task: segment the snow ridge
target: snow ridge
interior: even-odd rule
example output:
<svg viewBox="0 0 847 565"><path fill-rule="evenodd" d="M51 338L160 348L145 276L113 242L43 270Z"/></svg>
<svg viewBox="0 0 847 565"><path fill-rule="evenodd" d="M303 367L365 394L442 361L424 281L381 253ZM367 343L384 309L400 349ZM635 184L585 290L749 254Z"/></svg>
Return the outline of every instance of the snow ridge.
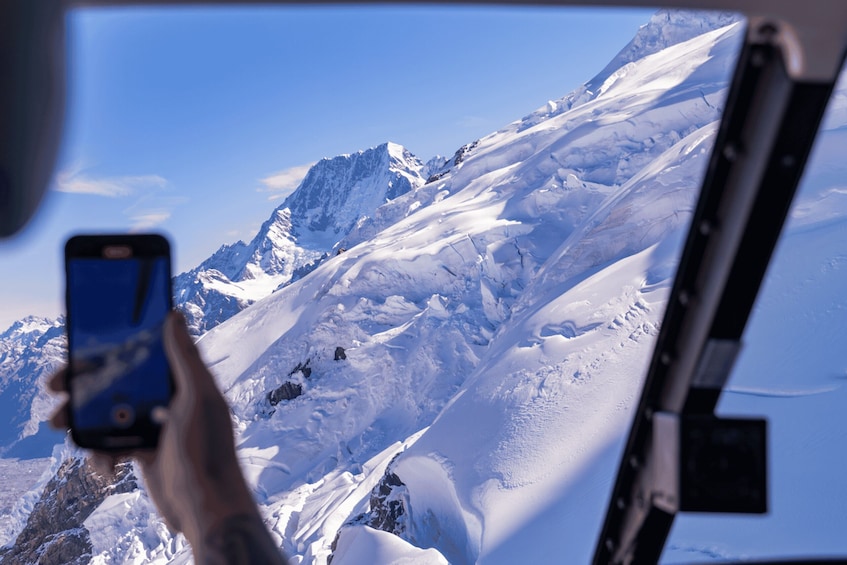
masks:
<svg viewBox="0 0 847 565"><path fill-rule="evenodd" d="M612 74L628 64L638 61L646 57L704 34L727 26L743 20L739 14L728 12L660 10L650 18L647 24L643 25L632 39L610 62L605 68L586 84L587 89L593 91L606 81Z"/></svg>
<svg viewBox="0 0 847 565"><path fill-rule="evenodd" d="M206 334L200 342L233 405L241 433L241 452L257 467L255 479L272 515L296 507L277 528L291 552L308 562L325 562L340 524L322 501L334 499L333 509L362 507L361 487L383 476L396 476L406 489L404 540L416 548L436 548L448 562L475 562L506 542L527 545L515 529L539 510L521 499L542 499L550 477L559 482L577 474L585 460L573 454L596 455L596 446L619 441L632 397L655 335L678 247L708 155L740 28L729 26L643 58L592 102L528 128L504 130L465 146L432 181L389 202L351 234L346 252L325 261L307 277L277 292ZM296 365L309 361L311 376L298 382L303 394L268 411L264 399ZM385 471L375 476L361 465L424 429ZM338 547L370 539L363 521L342 528ZM577 537L589 538L590 521L573 528ZM599 473L590 484L592 493L609 476ZM238 336L247 336L236 351L225 346ZM331 352L343 347L347 359L337 362ZM338 490L342 474L350 486Z"/></svg>
<svg viewBox="0 0 847 565"><path fill-rule="evenodd" d="M603 87L611 77L623 75L635 62L710 32L741 22L743 18L738 14L729 12L668 10L662 9L652 16L648 23L642 26L631 41L612 59L602 71L573 92L558 100L550 100L548 104L522 119L518 128L525 129L595 99L603 91Z"/></svg>

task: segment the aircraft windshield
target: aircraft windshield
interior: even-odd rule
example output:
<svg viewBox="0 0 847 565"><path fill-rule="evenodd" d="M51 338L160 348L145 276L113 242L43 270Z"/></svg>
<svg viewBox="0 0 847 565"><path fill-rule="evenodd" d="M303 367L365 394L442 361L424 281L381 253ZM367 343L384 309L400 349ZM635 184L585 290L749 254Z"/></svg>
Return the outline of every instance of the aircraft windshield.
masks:
<svg viewBox="0 0 847 565"><path fill-rule="evenodd" d="M302 562L344 564L364 555L457 563L589 562L631 419L659 329L745 30L743 18L731 13L439 6L304 7L77 10L69 16L69 112L63 152L45 208L19 240L0 244L1 284L0 405L11 418L0 430L0 478L16 495L0 505L0 541L22 563L18 539L33 501L54 497L47 485L63 463L76 457L44 423L54 402L38 385L64 361L60 248L72 232L164 231L175 243L174 298L231 406L241 467L282 550ZM826 551L838 551L839 498L837 409L845 376L843 300L845 191L838 149L843 143L841 107L833 109L810 173L745 340L746 344L720 411L771 417L773 518L679 517L665 560L738 557L772 546L774 555L795 550L787 534L794 529ZM143 489L102 494L79 524L99 560L123 560L131 550L153 562L186 559L190 548L165 531ZM813 453L824 461L820 484L806 473ZM802 520L819 507L820 532ZM748 538L733 527L740 520L755 526ZM770 526L786 533L776 544Z"/></svg>

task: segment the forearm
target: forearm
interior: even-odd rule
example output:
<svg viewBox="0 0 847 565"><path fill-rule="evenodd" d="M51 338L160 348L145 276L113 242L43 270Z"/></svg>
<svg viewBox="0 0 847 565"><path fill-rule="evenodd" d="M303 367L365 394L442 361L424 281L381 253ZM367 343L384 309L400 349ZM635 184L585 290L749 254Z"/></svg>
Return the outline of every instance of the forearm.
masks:
<svg viewBox="0 0 847 565"><path fill-rule="evenodd" d="M275 544L257 511L252 513L232 515L215 523L200 540L189 540L193 548L196 564L201 565L246 565L257 564L282 565L287 562L280 550Z"/></svg>
<svg viewBox="0 0 847 565"><path fill-rule="evenodd" d="M230 464L220 461L215 470L209 469L196 475L196 492L203 493L191 515L197 519L196 528L186 528L185 534L193 550L197 565L221 565L284 564L286 561L263 521L256 504L235 458L234 447L230 458L225 458Z"/></svg>

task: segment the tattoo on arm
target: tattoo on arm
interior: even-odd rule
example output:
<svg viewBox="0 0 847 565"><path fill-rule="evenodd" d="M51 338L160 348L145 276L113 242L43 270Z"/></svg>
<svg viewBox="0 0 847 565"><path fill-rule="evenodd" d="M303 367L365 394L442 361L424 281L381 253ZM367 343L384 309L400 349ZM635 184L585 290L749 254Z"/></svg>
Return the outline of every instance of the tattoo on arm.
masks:
<svg viewBox="0 0 847 565"><path fill-rule="evenodd" d="M258 515L246 515L242 514L230 517L222 521L205 537L203 547L195 551L195 555L198 565L250 565L255 564L284 565L288 562L275 544L261 519Z"/></svg>

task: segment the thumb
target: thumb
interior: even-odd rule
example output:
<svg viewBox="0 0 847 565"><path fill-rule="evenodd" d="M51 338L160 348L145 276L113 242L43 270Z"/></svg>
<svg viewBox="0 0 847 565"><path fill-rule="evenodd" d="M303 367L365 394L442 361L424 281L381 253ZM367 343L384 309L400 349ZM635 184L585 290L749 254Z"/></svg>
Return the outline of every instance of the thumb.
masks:
<svg viewBox="0 0 847 565"><path fill-rule="evenodd" d="M211 378L189 333L183 314L173 310L166 318L163 329L163 342L166 355L173 375L176 392L192 395L199 386L203 386L202 379L206 377Z"/></svg>
<svg viewBox="0 0 847 565"><path fill-rule="evenodd" d="M174 380L175 388L175 399L181 398L183 402L191 398L203 397L220 398L221 402L225 402L214 378L204 362L191 336L188 331L185 319L181 313L174 311L167 316L163 329L163 338L165 351L170 365Z"/></svg>

